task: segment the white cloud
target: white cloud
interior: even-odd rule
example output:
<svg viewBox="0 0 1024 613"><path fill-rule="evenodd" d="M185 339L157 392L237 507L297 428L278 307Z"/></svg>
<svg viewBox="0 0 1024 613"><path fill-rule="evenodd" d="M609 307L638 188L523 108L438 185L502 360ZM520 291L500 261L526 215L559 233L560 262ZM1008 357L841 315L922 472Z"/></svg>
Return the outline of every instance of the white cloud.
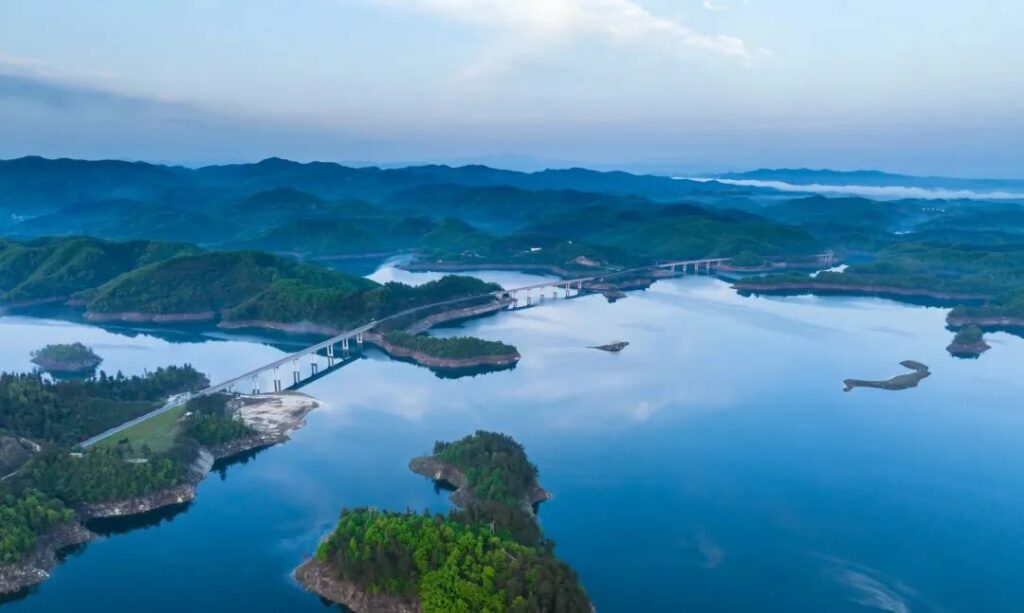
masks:
<svg viewBox="0 0 1024 613"><path fill-rule="evenodd" d="M702 53L722 56L746 63L751 60L752 54L743 40L733 36L703 33L675 20L653 13L634 0L375 0L386 5L413 8L466 24L488 28L500 33L499 41L479 61L462 71L462 76L473 78L500 71L529 56L540 54L556 45L581 40L593 40L681 57Z"/></svg>
<svg viewBox="0 0 1024 613"><path fill-rule="evenodd" d="M703 0L703 7L707 10L717 12L728 10L728 6L716 4L713 0Z"/></svg>

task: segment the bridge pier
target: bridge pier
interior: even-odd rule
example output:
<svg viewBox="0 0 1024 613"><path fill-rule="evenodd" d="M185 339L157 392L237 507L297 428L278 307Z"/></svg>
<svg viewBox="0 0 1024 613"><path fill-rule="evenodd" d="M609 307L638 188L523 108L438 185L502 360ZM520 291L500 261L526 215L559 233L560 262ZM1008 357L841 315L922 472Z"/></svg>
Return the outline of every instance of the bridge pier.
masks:
<svg viewBox="0 0 1024 613"><path fill-rule="evenodd" d="M295 360L293 362L293 384L297 385L301 379L301 375L297 359Z"/></svg>
<svg viewBox="0 0 1024 613"><path fill-rule="evenodd" d="M364 343L364 336L362 332L356 334L356 342L359 348L361 349Z"/></svg>
<svg viewBox="0 0 1024 613"><path fill-rule="evenodd" d="M315 376L317 374L318 370L318 365L315 361L311 361L310 368L311 366L311 376Z"/></svg>
<svg viewBox="0 0 1024 613"><path fill-rule="evenodd" d="M343 353L347 355L349 352L350 348L349 343L349 338L345 338L341 341L342 345L342 349Z"/></svg>
<svg viewBox="0 0 1024 613"><path fill-rule="evenodd" d="M257 375L253 375L252 377L253 395L257 395L260 394L259 385L259 381Z"/></svg>
<svg viewBox="0 0 1024 613"><path fill-rule="evenodd" d="M335 345L331 344L327 346L327 354L328 358L333 358L334 356L334 346Z"/></svg>

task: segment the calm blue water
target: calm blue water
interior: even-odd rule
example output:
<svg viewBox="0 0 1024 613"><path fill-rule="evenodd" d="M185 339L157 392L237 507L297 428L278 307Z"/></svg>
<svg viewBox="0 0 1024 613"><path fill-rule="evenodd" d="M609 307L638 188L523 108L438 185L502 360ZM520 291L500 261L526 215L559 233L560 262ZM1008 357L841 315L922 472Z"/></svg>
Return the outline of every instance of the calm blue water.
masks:
<svg viewBox="0 0 1024 613"><path fill-rule="evenodd" d="M603 612L662 611L892 611L1024 611L1024 379L1024 339L991 334L992 350L978 361L955 360L945 353L944 311L872 299L822 298L742 298L711 278L691 278L660 283L613 305L594 296L479 320L438 334L467 333L517 344L524 358L515 370L452 381L373 353L304 389L324 402L294 439L203 481L197 502L166 522L92 542L57 569L51 580L5 611L321 611L326 606L294 585L288 574L311 551L344 505L446 510L448 501L405 467L410 457L427 452L436 439L453 439L479 428L505 431L525 444L553 498L541 510L543 526ZM190 335L175 344L147 334L130 337L86 325L17 317L0 317L0 369L27 369L29 351L48 342L82 340L106 358L104 368L129 372L187 360L219 380L279 355L283 349L257 342ZM843 377L884 378L903 372L897 362L910 358L930 364L934 375L913 391L841 390ZM620 355L585 347L615 340L632 342ZM490 274L487 278L516 285L524 275ZM386 269L373 276L424 279Z"/></svg>

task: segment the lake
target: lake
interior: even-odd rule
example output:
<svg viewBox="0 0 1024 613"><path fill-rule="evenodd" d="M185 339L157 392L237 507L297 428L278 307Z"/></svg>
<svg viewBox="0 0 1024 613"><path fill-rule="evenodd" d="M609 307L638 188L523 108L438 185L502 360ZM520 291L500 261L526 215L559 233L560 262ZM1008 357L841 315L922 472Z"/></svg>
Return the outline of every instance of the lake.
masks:
<svg viewBox="0 0 1024 613"><path fill-rule="evenodd" d="M289 576L347 506L446 510L448 496L406 469L409 458L478 429L503 431L523 443L554 497L539 512L545 534L557 542L559 555L576 569L599 611L778 611L1019 611L1024 609L1024 383L1024 340L1005 334L988 335L992 349L979 360L958 360L946 354L945 310L865 298L763 298L738 296L719 280L693 277L662 282L611 305L599 295L557 302L434 331L441 335L468 334L515 344L524 357L514 370L452 380L373 352L302 389L323 402L292 440L209 476L188 509L130 531L114 531L69 556L47 583L3 607L13 613L68 611L323 611L327 605L298 587ZM293 343L202 330L133 332L47 318L8 316L0 318L0 369L27 370L30 351L51 342L83 341L105 358L103 369L131 373L187 361L219 381L281 356ZM934 373L917 388L898 392L869 389L842 392L843 378L884 379L903 372L900 360L924 361ZM434 276L403 273L388 265L372 277L421 282ZM506 273L480 273L489 280L517 286L538 277ZM618 355L587 348L616 340L631 342Z"/></svg>

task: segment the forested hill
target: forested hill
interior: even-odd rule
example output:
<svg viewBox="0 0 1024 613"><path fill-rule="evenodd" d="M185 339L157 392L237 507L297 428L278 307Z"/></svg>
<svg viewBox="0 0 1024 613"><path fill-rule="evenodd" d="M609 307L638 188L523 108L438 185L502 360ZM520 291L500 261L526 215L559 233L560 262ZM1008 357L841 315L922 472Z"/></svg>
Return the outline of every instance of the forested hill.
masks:
<svg viewBox="0 0 1024 613"><path fill-rule="evenodd" d="M86 237L72 237L60 239L41 239L23 242L0 239L0 303L12 303L65 299L74 293L101 285L126 272L179 255L195 253L199 250L191 245L153 241L112 242Z"/></svg>
<svg viewBox="0 0 1024 613"><path fill-rule="evenodd" d="M78 237L26 242L0 241L0 307L35 301L65 301L85 307L87 314L101 320L108 315L133 314L135 320L145 320L147 316L205 315L198 320L300 322L333 327L354 326L413 307L496 291L499 287L474 278L450 276L416 287L395 283L381 285L370 280L267 253L249 251L204 251L192 246L151 241L119 243Z"/></svg>

